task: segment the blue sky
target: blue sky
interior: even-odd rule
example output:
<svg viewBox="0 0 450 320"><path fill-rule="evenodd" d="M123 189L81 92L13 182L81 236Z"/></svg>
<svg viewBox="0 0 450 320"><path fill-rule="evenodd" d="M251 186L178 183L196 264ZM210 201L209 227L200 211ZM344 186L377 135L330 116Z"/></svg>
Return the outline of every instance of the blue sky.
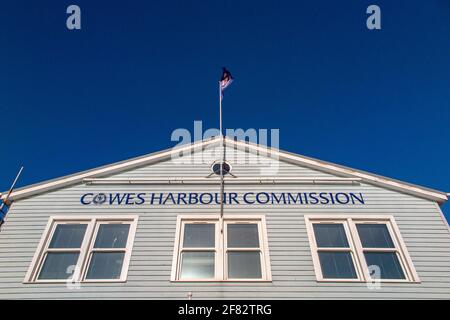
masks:
<svg viewBox="0 0 450 320"><path fill-rule="evenodd" d="M0 116L3 140L0 161L0 189L7 189L20 165L24 164L25 170L19 185L25 185L171 147L170 135L175 128L193 129L193 120L202 120L204 128L218 127L217 83L221 66L227 66L237 80L226 92L224 123L226 128L279 128L282 149L395 178L444 191L450 192L449 148L450 126L450 3L446 0L414 1L246 1L139 1L127 2L105 1L15 1L2 2L0 15ZM375 3L381 7L382 30L371 31L366 28L366 7ZM75 3L81 7L81 30L69 31L66 27L66 7ZM448 218L450 210L446 204L443 208Z"/></svg>

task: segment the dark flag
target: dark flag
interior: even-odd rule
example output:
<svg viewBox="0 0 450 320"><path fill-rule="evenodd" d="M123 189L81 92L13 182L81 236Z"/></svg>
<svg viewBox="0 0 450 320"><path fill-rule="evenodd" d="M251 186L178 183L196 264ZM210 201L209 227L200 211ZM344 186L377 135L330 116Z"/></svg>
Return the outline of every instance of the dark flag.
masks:
<svg viewBox="0 0 450 320"><path fill-rule="evenodd" d="M2 200L0 197L0 228L3 223L4 223L4 219L6 216L9 209L9 207L10 203L6 200Z"/></svg>
<svg viewBox="0 0 450 320"><path fill-rule="evenodd" d="M222 77L220 81L220 84L221 98L223 98L223 91L233 82L233 78L231 74L227 69L223 67L223 72Z"/></svg>

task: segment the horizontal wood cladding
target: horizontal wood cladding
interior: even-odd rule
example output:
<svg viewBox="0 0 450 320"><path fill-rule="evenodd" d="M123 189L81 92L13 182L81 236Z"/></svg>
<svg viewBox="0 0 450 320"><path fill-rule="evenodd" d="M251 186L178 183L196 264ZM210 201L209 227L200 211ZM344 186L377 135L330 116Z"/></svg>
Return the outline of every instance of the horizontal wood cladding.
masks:
<svg viewBox="0 0 450 320"><path fill-rule="evenodd" d="M219 215L219 205L81 205L80 196L85 193L124 192L220 192L220 185L87 185L81 184L17 201L12 207L0 236L0 299L187 299L188 292L192 292L194 299L352 299L450 299L450 233L438 207L434 202L366 184L352 185L243 185L225 186L225 192L348 192L363 193L365 205L286 205L234 204L225 206L225 215L265 215L273 281L268 283L209 282L199 283L170 283L170 277L177 215ZM318 283L316 279L303 215L390 215L394 217L422 283L383 283L380 290L371 290L363 283ZM65 284L24 284L23 281L50 215L98 215L139 215L139 220L127 280L123 283L97 283L81 284L81 289L68 289ZM210 165L216 158L205 156L200 163L182 164L167 161L117 174L110 177L117 179L164 177L204 177L210 174ZM281 162L276 176L333 177L329 174ZM260 175L263 163L232 163L234 174L239 177Z"/></svg>

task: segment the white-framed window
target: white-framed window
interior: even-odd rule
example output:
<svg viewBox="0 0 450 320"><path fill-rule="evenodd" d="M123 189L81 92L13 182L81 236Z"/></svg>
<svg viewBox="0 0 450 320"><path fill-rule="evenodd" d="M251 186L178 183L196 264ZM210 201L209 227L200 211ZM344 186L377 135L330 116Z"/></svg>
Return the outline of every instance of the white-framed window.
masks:
<svg viewBox="0 0 450 320"><path fill-rule="evenodd" d="M265 216L234 216L224 217L222 221L217 217L193 215L178 216L172 268L171 281L271 281L271 276L269 255L265 220Z"/></svg>
<svg viewBox="0 0 450 320"><path fill-rule="evenodd" d="M126 281L131 253L138 220L138 216L55 216L50 218L25 278L25 283L72 282L121 282Z"/></svg>
<svg viewBox="0 0 450 320"><path fill-rule="evenodd" d="M317 281L364 282L370 282L376 280L384 282L420 282L419 278L396 224L393 216L375 216L307 215L305 219Z"/></svg>

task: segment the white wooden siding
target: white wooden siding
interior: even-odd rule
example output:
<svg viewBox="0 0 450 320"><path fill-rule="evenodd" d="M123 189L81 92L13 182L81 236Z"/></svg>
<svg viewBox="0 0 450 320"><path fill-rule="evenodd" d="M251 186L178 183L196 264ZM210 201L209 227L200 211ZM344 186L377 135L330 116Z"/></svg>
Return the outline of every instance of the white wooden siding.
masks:
<svg viewBox="0 0 450 320"><path fill-rule="evenodd" d="M244 214L266 215L273 283L171 283L170 279L177 215L195 214L218 215L219 205L123 205L119 206L97 205L80 205L80 195L89 192L220 192L220 186L180 185L91 185L78 185L18 201L13 205L0 236L0 299L120 299L124 298L141 299L187 299L188 292L192 292L194 299L246 299L250 298L267 299L298 299L331 298L338 299L359 298L382 299L386 298L405 299L450 299L450 234L437 206L434 202L365 184L359 185L243 185L225 186L225 192L347 192L364 193L366 205L262 205L234 204L225 206L225 215ZM381 290L369 290L365 283L320 283L316 282L304 219L305 214L393 215L396 221L421 280L421 284L403 283L382 284ZM68 289L65 284L23 284L24 278L50 215L96 215L140 215L129 269L127 283L81 284L81 289ZM177 165L170 161L163 162L114 175L114 178L186 177L204 177L210 173L210 165L214 159L207 158L203 163L191 165ZM278 176L327 177L331 175L281 162ZM239 177L259 175L260 165L240 165L233 162L233 173Z"/></svg>

